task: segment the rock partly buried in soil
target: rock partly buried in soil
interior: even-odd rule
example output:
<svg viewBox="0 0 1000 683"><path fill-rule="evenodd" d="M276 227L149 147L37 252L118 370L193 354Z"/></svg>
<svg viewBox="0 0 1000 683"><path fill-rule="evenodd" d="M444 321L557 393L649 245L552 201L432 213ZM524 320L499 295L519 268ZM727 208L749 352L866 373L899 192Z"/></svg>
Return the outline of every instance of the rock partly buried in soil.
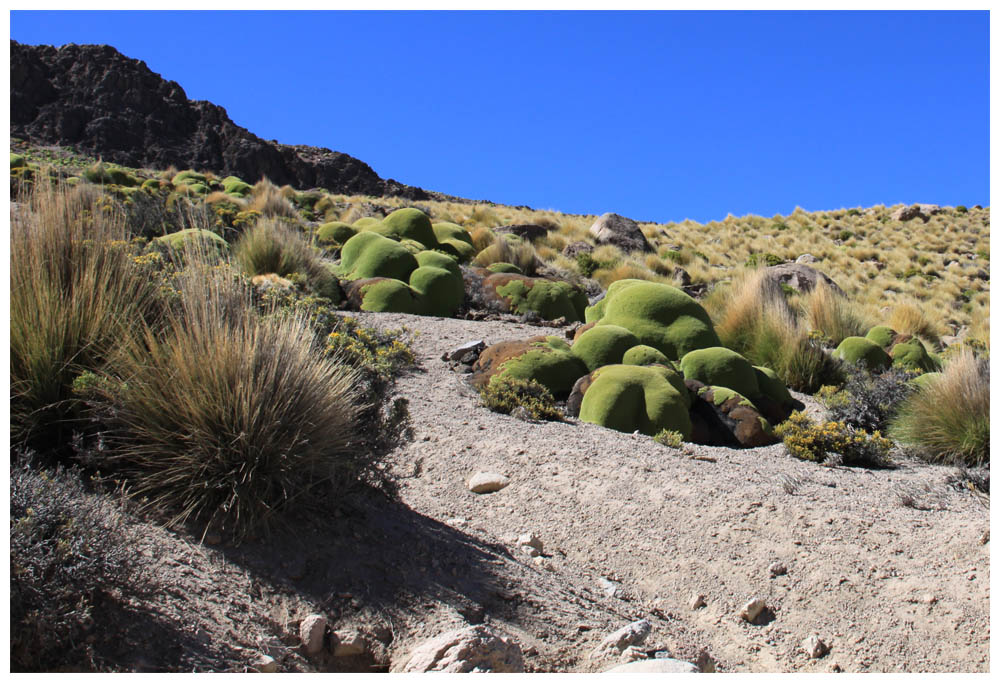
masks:
<svg viewBox="0 0 1000 683"><path fill-rule="evenodd" d="M502 638L483 625L476 625L440 635L418 646L399 670L405 673L416 673L437 671L457 673L480 672L507 673L524 673L523 655L520 647L514 640Z"/></svg>
<svg viewBox="0 0 1000 683"><path fill-rule="evenodd" d="M509 485L509 479L505 476L501 474L492 472L479 472L472 476L468 482L468 489L474 493L481 494L496 492L504 488Z"/></svg>
<svg viewBox="0 0 1000 683"><path fill-rule="evenodd" d="M647 252L654 251L651 247L635 221L614 213L605 213L590 227L589 232L595 239L598 244L606 244L616 246L624 252L640 251Z"/></svg>
<svg viewBox="0 0 1000 683"><path fill-rule="evenodd" d="M274 658L265 654L260 654L253 662L252 666L255 671L262 673L275 673L278 669L278 664Z"/></svg>
<svg viewBox="0 0 1000 683"><path fill-rule="evenodd" d="M361 634L353 630L337 631L333 633L333 655L336 657L342 657L362 655L367 652L367 645Z"/></svg>
<svg viewBox="0 0 1000 683"><path fill-rule="evenodd" d="M827 645L815 634L806 638L801 644L802 649L808 654L810 658L817 659L822 657L828 653L829 649Z"/></svg>
<svg viewBox="0 0 1000 683"><path fill-rule="evenodd" d="M621 673L700 673L698 667L688 662L669 658L660 658L656 659L645 659L616 666L603 672L616 674Z"/></svg>
<svg viewBox="0 0 1000 683"><path fill-rule="evenodd" d="M590 654L591 659L605 658L611 656L619 656L628 648L642 644L651 632L652 626L648 620L643 619L631 623L605 637L602 641Z"/></svg>
<svg viewBox="0 0 1000 683"><path fill-rule="evenodd" d="M325 636L327 624L327 620L325 616L317 614L313 614L308 616L300 622L299 634L305 653L309 655L315 655L322 651L324 647Z"/></svg>
<svg viewBox="0 0 1000 683"><path fill-rule="evenodd" d="M763 613L766 608L766 604L763 599L758 597L750 600L743 606L740 612L740 616L746 621L752 623Z"/></svg>
<svg viewBox="0 0 1000 683"><path fill-rule="evenodd" d="M827 275L803 263L796 262L770 266L765 269L766 277L778 283L790 287L800 293L808 293L814 289L818 281L822 280L838 295L845 296L843 290Z"/></svg>

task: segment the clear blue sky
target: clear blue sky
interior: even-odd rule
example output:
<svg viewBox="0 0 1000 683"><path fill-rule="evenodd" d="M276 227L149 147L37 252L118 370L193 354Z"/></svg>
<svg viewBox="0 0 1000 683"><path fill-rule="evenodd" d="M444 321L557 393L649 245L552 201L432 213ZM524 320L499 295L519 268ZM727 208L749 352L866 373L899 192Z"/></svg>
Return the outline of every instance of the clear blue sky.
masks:
<svg viewBox="0 0 1000 683"><path fill-rule="evenodd" d="M28 44L107 43L182 86L190 98L214 101L238 124L267 139L329 147L361 158L384 177L460 196L579 213L617 212L641 220L718 220L728 215L789 213L797 206L813 210L919 201L953 205L989 204L989 14L984 12L13 12L10 37Z"/></svg>

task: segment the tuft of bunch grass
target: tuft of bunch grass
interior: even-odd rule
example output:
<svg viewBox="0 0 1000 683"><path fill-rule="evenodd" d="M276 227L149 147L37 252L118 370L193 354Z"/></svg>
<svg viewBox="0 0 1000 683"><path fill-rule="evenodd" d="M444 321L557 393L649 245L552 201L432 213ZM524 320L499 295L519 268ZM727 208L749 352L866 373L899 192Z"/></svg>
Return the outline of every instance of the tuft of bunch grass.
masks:
<svg viewBox="0 0 1000 683"><path fill-rule="evenodd" d="M820 331L834 346L839 345L844 338L852 336L864 336L874 324L861 310L858 306L844 296L838 294L821 278L817 278L816 286L803 298L802 306L809 329Z"/></svg>
<svg viewBox="0 0 1000 683"><path fill-rule="evenodd" d="M267 526L273 512L320 482L356 478L365 464L363 449L353 448L359 438L357 373L334 358L325 357L304 317L294 314L259 315L252 307L252 290L226 269L190 266L178 278L179 304L168 314L163 333L148 329L142 337L124 345L114 361L113 390L105 393L115 415L108 437L112 463L126 474L132 494L144 500L146 506L171 514L172 524L196 519L216 523L238 540L252 530Z"/></svg>
<svg viewBox="0 0 1000 683"><path fill-rule="evenodd" d="M971 350L962 349L945 367L940 378L912 393L901 405L889 428L890 435L902 444L912 447L916 455L932 462L976 467L989 463L990 428L989 359L977 357Z"/></svg>
<svg viewBox="0 0 1000 683"><path fill-rule="evenodd" d="M234 259L244 272L252 276L273 273L286 278L297 273L304 276L311 289L322 296L332 297L331 289L336 286L332 273L324 264L319 255L300 231L284 222L273 219L260 219L240 237L233 247Z"/></svg>
<svg viewBox="0 0 1000 683"><path fill-rule="evenodd" d="M261 215L268 217L282 217L299 220L299 213L288 197L288 192L278 188L265 178L254 185L249 203L249 210L259 211Z"/></svg>
<svg viewBox="0 0 1000 683"><path fill-rule="evenodd" d="M928 341L940 348L940 336L938 326L924 312L920 307L911 303L903 303L894 307L887 323L891 328L902 334L908 334L919 337Z"/></svg>
<svg viewBox="0 0 1000 683"><path fill-rule="evenodd" d="M534 248L530 242L522 240L512 240L503 235L498 235L492 244L478 252L474 260L475 265L486 267L494 263L509 263L515 265L526 275L533 275L538 265L538 259Z"/></svg>
<svg viewBox="0 0 1000 683"><path fill-rule="evenodd" d="M128 241L130 236L126 215L118 205L93 186L71 187L36 184L11 213L10 258L11 431L15 440L32 439L42 431L56 443L71 429L76 406L70 389L74 378L81 372L100 368L112 349L130 336L143 319L154 314L156 285L143 264L136 261Z"/></svg>

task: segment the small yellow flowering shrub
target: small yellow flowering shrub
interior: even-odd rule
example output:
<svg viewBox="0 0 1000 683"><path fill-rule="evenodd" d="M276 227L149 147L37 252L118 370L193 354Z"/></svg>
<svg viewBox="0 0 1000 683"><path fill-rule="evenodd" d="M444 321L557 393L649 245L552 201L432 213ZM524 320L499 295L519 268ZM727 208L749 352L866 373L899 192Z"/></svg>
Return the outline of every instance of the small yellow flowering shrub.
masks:
<svg viewBox="0 0 1000 683"><path fill-rule="evenodd" d="M326 344L327 355L336 355L344 362L359 369L368 380L376 384L386 382L402 368L415 362L414 356L407 342L409 331L404 328L396 330L379 330L362 326L352 317L341 317L327 337Z"/></svg>
<svg viewBox="0 0 1000 683"><path fill-rule="evenodd" d="M804 413L796 411L784 422L775 429L775 433L782 439L789 453L798 458L820 463L839 460L839 464L868 467L891 467L889 455L893 445L891 441L885 438L877 431L870 434L862 430L853 428L842 422L830 421L817 425Z"/></svg>

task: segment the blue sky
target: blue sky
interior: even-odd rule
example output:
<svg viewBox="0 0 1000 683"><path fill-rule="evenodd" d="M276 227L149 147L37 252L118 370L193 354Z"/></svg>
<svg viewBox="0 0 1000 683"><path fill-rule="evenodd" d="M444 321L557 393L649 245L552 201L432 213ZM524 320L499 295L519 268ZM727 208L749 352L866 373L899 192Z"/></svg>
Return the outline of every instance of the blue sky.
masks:
<svg viewBox="0 0 1000 683"><path fill-rule="evenodd" d="M989 14L984 12L38 12L11 12L11 38L28 44L107 43L182 86L190 98L214 101L238 124L269 140L329 147L365 160L382 176L455 195L575 213L615 212L645 221L716 220L728 215L789 213L797 206L813 210L919 201L953 205L989 204Z"/></svg>

